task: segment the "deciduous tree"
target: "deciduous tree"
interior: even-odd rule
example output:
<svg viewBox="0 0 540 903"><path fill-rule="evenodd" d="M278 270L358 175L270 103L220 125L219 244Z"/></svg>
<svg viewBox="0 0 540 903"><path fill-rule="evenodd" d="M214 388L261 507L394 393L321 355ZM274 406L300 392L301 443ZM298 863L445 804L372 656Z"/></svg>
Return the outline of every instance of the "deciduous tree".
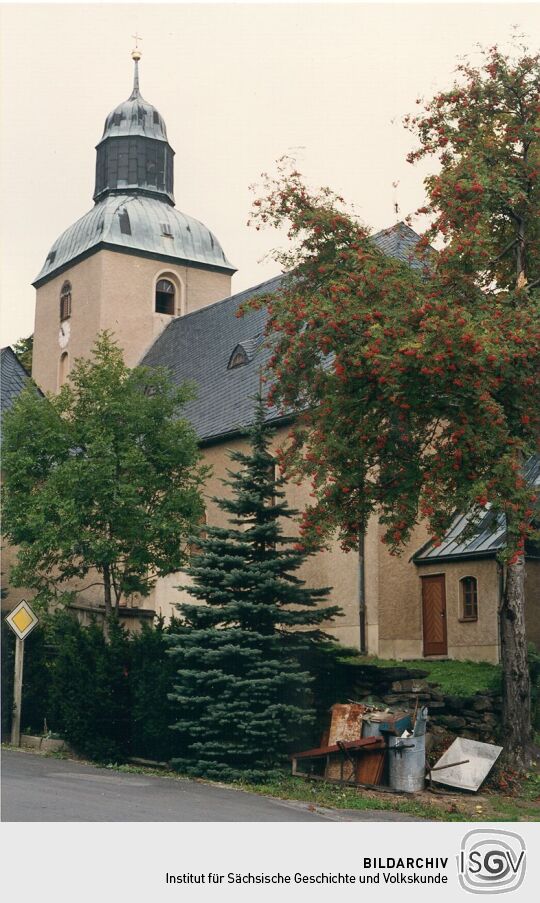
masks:
<svg viewBox="0 0 540 903"><path fill-rule="evenodd" d="M31 387L23 391L4 419L3 453L4 483L4 531L8 539L19 547L17 563L11 576L13 582L36 590L36 604L69 599L92 584L102 587L105 612L108 616L128 595L147 596L158 577L180 569L186 560L187 539L204 510L200 491L207 471L201 464L196 433L181 415L182 405L192 396L189 387L175 387L165 370L137 367L131 370L124 364L120 348L104 333L97 339L91 359L78 361L58 395L44 398Z"/></svg>
<svg viewBox="0 0 540 903"><path fill-rule="evenodd" d="M407 263L387 257L371 240L368 230L346 212L343 201L328 189L310 192L299 173L283 162L276 178L268 178L254 208L255 226L288 224L291 247L276 255L288 273L279 292L258 298L254 303L269 306L268 332L273 336L270 401L298 415L280 460L288 475L312 480L313 503L304 515L303 533L322 540L336 528L346 549L355 547L372 513L380 518L390 550L399 552L420 517L428 521L435 543L440 541L456 510L482 511L487 506L506 517L505 588L500 614L504 684L504 739L509 758L526 765L531 738L530 698L524 613L524 547L533 532L534 490L523 477L523 463L538 449L540 348L540 141L540 59L522 50L516 60L492 47L480 67L462 64L455 86L430 100L419 114L406 121L421 142L409 160L438 156L438 171L426 179L427 201L421 211L432 218L415 257ZM437 238L443 241L438 253L429 244Z"/></svg>
<svg viewBox="0 0 540 903"><path fill-rule="evenodd" d="M33 333L29 336L18 340L13 346L13 350L17 356L18 359L30 375L32 368L33 346Z"/></svg>

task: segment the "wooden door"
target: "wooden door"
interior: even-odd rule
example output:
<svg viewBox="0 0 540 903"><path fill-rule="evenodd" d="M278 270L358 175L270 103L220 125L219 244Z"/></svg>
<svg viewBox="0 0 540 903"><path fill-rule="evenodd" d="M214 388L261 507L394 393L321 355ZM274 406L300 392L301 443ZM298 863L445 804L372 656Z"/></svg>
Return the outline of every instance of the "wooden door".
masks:
<svg viewBox="0 0 540 903"><path fill-rule="evenodd" d="M448 651L447 640L445 583L445 575L422 576L423 641L423 651L425 656L436 655L446 655Z"/></svg>

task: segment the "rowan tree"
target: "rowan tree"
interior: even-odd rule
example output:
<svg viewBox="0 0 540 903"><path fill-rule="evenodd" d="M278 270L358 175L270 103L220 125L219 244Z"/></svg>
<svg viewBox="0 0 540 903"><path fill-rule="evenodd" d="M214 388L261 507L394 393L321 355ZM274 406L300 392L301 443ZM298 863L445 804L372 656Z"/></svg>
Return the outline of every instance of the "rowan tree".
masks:
<svg viewBox="0 0 540 903"><path fill-rule="evenodd" d="M274 352L270 362L270 402L298 415L280 459L287 476L312 480L313 503L304 514L303 531L307 538L322 540L336 528L345 549L356 547L372 513L382 522L390 551L399 552L419 518L427 520L435 543L439 542L457 510L483 513L486 506L506 517L505 590L500 615L504 685L504 737L508 757L519 765L527 764L531 739L530 696L524 614L524 546L533 533L534 491L523 477L523 462L538 449L540 348L540 187L540 59L523 51L516 60L493 48L485 52L482 66L461 65L453 88L432 98L419 114L406 121L421 142L409 160L438 156L439 171L426 179L427 202L421 211L431 217L416 258L408 263L386 257L370 239L369 231L347 213L343 201L327 188L313 193L287 161L282 161L276 178L265 177L262 195L254 202L254 225L288 226L291 247L275 255L288 273L279 292L257 298L254 305L267 305ZM436 238L443 240L438 253L429 244Z"/></svg>
<svg viewBox="0 0 540 903"><path fill-rule="evenodd" d="M19 547L17 562L11 574L12 583L36 590L36 604L70 600L74 594L96 585L101 586L106 616L128 595L147 596L158 577L180 569L186 560L187 540L203 512L201 489L207 471L201 464L196 433L180 413L191 392L188 386L176 387L165 370L137 367L130 370L124 363L121 350L106 333L98 337L91 358L78 360L58 395L41 397L31 385L23 391L3 420L4 518L3 527L6 538Z"/></svg>

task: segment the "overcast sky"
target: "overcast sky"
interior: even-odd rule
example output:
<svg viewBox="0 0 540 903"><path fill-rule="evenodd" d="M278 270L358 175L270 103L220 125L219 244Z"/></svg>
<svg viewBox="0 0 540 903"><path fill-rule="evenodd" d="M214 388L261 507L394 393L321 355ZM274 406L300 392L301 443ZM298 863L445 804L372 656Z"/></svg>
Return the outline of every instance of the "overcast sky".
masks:
<svg viewBox="0 0 540 903"><path fill-rule="evenodd" d="M469 52L478 60L477 44L505 43L514 24L518 24L535 50L540 32L539 4L338 4L296 5L206 4L134 5L4 5L1 10L2 30L2 346L33 332L34 292L31 285L57 235L92 207L96 142L100 139L106 114L131 93L132 76L131 52L135 30L142 36L141 92L165 117L169 139L175 151L175 192L177 208L205 222L215 233L238 270L232 284L236 292L277 273L277 264L260 259L280 241L274 232L258 233L246 226L252 198L248 187L285 152L296 156L299 168L314 185L327 184L343 195L367 224L377 230L395 223L394 202L399 202L401 219L423 201L423 171L404 162L414 138L401 127L401 116L414 109L417 96L428 96L451 83L457 57Z"/></svg>

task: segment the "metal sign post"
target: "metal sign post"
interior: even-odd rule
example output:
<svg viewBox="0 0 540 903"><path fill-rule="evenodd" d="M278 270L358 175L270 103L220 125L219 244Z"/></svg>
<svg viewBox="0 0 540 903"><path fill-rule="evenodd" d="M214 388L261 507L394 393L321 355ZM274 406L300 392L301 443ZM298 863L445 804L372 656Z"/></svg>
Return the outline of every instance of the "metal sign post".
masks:
<svg viewBox="0 0 540 903"><path fill-rule="evenodd" d="M16 637L14 675L13 708L11 738L11 745L20 746L20 736L24 653L24 643L26 638L38 622L38 618L24 599L10 613L5 619L6 622L14 632Z"/></svg>

